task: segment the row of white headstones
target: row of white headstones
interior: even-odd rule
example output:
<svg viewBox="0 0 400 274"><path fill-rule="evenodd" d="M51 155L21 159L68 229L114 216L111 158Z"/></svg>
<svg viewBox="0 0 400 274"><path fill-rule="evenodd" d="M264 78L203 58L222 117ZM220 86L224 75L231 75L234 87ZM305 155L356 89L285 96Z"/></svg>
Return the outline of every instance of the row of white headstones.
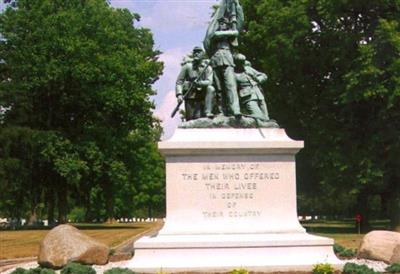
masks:
<svg viewBox="0 0 400 274"><path fill-rule="evenodd" d="M133 217L135 218L120 218L116 220L119 223L127 223L146 222L152 222L165 221L165 218L137 218ZM320 216L299 216L298 218L300 221L309 220L318 220ZM6 218L0 218L0 223L8 223L12 222L12 221ZM26 219L21 219L20 221L20 225L24 225L26 223ZM42 222L44 226L48 226L48 220L42 220ZM68 220L69 223L73 223L76 221L74 220Z"/></svg>
<svg viewBox="0 0 400 274"><path fill-rule="evenodd" d="M116 220L119 223L126 223L145 222L156 222L165 220L165 218L121 218ZM4 224L17 223L22 226L26 224L27 220L25 219L15 220L4 218L0 218L0 224ZM41 220L40 223L42 223L44 226L48 226L48 220ZM68 220L69 223L73 223L76 221L74 220Z"/></svg>

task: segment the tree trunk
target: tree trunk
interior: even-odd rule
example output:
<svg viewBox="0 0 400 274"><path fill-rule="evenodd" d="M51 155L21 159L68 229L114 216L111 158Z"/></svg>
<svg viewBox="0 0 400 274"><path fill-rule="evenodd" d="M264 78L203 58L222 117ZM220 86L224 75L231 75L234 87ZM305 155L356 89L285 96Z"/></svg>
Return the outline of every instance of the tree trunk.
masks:
<svg viewBox="0 0 400 274"><path fill-rule="evenodd" d="M391 228L392 230L400 232L400 178L395 178L392 183L393 188L390 196L389 203L389 215L391 223Z"/></svg>
<svg viewBox="0 0 400 274"><path fill-rule="evenodd" d="M389 213L389 202L390 192L383 192L380 194L381 202L381 218L384 219L390 218Z"/></svg>
<svg viewBox="0 0 400 274"><path fill-rule="evenodd" d="M88 199L85 199L85 210L86 208L85 217L85 222L90 222L92 221L91 214L91 205L90 198L86 198ZM90 191L87 193L90 194Z"/></svg>
<svg viewBox="0 0 400 274"><path fill-rule="evenodd" d="M361 190L357 197L357 205L356 210L357 210L356 214L360 214L362 218L360 224L360 229L362 233L366 233L370 231L371 229L369 222L368 197L369 199L368 192L364 189L362 190Z"/></svg>
<svg viewBox="0 0 400 274"><path fill-rule="evenodd" d="M38 206L40 199L40 195L38 194L38 190L34 187L32 187L32 189L31 194L32 192L30 211L26 225L34 225L36 224L38 219L37 212Z"/></svg>
<svg viewBox="0 0 400 274"><path fill-rule="evenodd" d="M112 198L107 198L106 205L107 203L107 223L115 223L114 212L113 207L114 209Z"/></svg>
<svg viewBox="0 0 400 274"><path fill-rule="evenodd" d="M110 181L107 181L104 185L105 196L106 202L107 221L107 223L114 223L115 221L114 210L114 206L112 184Z"/></svg>
<svg viewBox="0 0 400 274"><path fill-rule="evenodd" d="M65 185L63 185L59 187L57 195L58 197L58 222L59 224L63 224L67 222L67 188L65 184L67 183L63 182L61 183Z"/></svg>
<svg viewBox="0 0 400 274"><path fill-rule="evenodd" d="M32 205L32 206L28 220L26 223L26 225L33 225L37 223L37 214L36 209L37 211L37 206Z"/></svg>
<svg viewBox="0 0 400 274"><path fill-rule="evenodd" d="M114 215L114 197L113 184L106 175L103 180L103 185L104 197L106 200L106 210L107 214L106 219L107 217L107 223L111 223L115 222Z"/></svg>
<svg viewBox="0 0 400 274"><path fill-rule="evenodd" d="M48 212L47 217L48 221L48 225L51 226L55 224L54 212L55 206L55 199L54 194L52 190L49 190L46 196L47 196L47 202Z"/></svg>
<svg viewBox="0 0 400 274"><path fill-rule="evenodd" d="M394 199L392 203L393 206L392 207L390 219L391 219L391 227L393 231L395 231L400 232L400 197L397 197L397 199Z"/></svg>
<svg viewBox="0 0 400 274"><path fill-rule="evenodd" d="M152 211L152 206L151 202L149 203L148 204L148 218L152 218L152 214L153 216Z"/></svg>

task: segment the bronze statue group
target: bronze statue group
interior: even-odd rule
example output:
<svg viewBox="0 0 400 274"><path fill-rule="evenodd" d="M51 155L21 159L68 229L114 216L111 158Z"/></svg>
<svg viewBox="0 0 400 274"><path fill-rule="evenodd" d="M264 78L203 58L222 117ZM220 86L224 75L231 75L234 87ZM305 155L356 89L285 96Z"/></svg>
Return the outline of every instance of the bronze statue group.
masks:
<svg viewBox="0 0 400 274"><path fill-rule="evenodd" d="M238 37L244 21L243 11L238 0L222 0L210 23L203 43L205 51L200 47L195 47L190 55L184 58L180 72L176 82L176 94L178 105L172 114L173 117L184 101L185 109L185 121L202 118L213 119L216 115L232 116L239 120L243 115L264 121L269 121L268 111L260 85L267 80L267 75L254 69L244 55L237 52L238 42Z"/></svg>

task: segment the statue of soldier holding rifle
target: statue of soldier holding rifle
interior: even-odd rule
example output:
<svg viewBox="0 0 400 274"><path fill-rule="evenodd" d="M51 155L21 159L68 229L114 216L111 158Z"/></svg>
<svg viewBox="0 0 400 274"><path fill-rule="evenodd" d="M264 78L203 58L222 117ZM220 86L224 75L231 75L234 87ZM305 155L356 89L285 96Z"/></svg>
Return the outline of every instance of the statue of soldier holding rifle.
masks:
<svg viewBox="0 0 400 274"><path fill-rule="evenodd" d="M213 81L213 73L212 69L209 65L207 60L204 59L204 53L203 49L199 47L194 47L192 54L192 60L184 64L183 65L176 81L176 95L178 102L177 110L182 102L183 100L185 104L185 119L187 121L204 117L213 118L213 109L215 98L215 89L212 85ZM172 117L176 112L174 110Z"/></svg>

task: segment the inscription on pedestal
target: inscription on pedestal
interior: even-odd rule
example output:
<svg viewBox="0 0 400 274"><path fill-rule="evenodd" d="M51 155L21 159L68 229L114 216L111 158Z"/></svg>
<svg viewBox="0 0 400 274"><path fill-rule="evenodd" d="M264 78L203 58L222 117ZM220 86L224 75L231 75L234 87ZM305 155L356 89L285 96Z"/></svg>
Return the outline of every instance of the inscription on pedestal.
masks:
<svg viewBox="0 0 400 274"><path fill-rule="evenodd" d="M186 171L179 174L182 187L192 187L194 183L197 189L201 189L201 198L204 199L202 205L207 204L207 208L201 211L202 218L206 220L224 218L234 219L241 218L256 218L262 216L262 210L255 205L259 204L255 200L263 199L262 194L270 184L277 184L281 183L281 175L279 171L265 165L265 163L209 163L205 164L196 164L196 166L191 168L191 172Z"/></svg>

